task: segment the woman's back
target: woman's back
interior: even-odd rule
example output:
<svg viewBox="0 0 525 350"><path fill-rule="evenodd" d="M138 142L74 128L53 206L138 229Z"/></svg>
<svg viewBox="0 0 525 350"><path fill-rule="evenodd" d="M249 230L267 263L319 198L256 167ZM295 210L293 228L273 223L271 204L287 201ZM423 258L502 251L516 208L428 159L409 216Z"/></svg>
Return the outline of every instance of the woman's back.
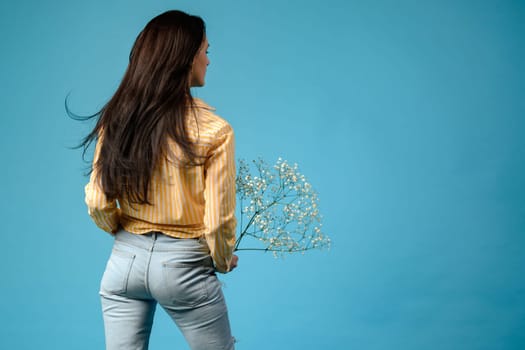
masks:
<svg viewBox="0 0 525 350"><path fill-rule="evenodd" d="M213 113L214 109L199 99L194 99L194 106L187 120L188 135L202 161L199 165L183 166L180 161L184 156L178 144L172 140L168 141L168 151L166 155L159 158L150 183L148 196L149 204L131 203L123 197L118 199L118 210L116 201L108 201L96 180L97 174L95 170L85 190L89 213L97 225L105 231L114 232L118 227L118 223L126 231L139 234L157 231L176 238L189 238L206 237L212 257L220 271L227 270L226 259L231 253L231 248L235 239L235 190L234 137L232 128L225 120ZM119 223L114 219L115 215L119 217ZM99 155L96 151L95 162Z"/></svg>

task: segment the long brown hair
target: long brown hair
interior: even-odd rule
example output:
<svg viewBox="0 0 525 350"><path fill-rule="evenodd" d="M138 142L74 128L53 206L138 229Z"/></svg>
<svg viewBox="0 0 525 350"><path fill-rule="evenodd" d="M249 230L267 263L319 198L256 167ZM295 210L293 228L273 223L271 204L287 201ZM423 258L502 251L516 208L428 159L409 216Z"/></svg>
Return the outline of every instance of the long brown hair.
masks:
<svg viewBox="0 0 525 350"><path fill-rule="evenodd" d="M95 127L83 140L80 145L85 150L94 141L102 137L98 159L93 166L97 171L98 179L105 194L110 200L125 197L130 203L148 204L148 191L153 172L160 157L166 155L168 138L174 140L180 147L185 158L184 165L196 165L199 157L195 150L186 130L186 120L193 105L193 100L190 93L190 75L193 61L205 37L205 22L199 17L173 10L165 12L151 20L138 36L130 53L129 65L117 90L107 104L97 113L84 119L99 117ZM66 108L70 117L72 113L68 109L66 100Z"/></svg>

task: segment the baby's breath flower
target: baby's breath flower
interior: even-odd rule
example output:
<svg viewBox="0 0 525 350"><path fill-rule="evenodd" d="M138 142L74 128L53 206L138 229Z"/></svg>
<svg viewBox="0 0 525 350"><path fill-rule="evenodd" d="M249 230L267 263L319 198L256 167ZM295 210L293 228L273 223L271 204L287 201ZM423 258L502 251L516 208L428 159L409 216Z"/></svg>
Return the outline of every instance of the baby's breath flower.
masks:
<svg viewBox="0 0 525 350"><path fill-rule="evenodd" d="M314 249L329 248L330 240L322 231L321 216L318 209L318 196L303 174L299 173L297 164L290 165L286 160L279 158L274 166L270 167L260 158L249 163L244 160L239 160L238 176L236 180L237 190L241 211L240 226L240 233L236 246L236 250L260 250L271 251L276 255ZM263 244L264 248L239 248L239 245L245 236L251 236Z"/></svg>

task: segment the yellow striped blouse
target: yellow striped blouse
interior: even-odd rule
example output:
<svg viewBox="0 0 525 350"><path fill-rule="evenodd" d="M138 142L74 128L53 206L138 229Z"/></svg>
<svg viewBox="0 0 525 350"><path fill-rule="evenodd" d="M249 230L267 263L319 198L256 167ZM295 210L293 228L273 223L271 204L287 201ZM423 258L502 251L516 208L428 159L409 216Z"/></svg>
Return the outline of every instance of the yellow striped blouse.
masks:
<svg viewBox="0 0 525 350"><path fill-rule="evenodd" d="M106 232L115 233L120 227L129 232L139 234L158 231L170 236L180 238L192 238L205 237L217 270L221 272L229 271L235 240L236 219L235 214L235 178L234 133L230 125L223 119L213 113L214 109L199 99L194 99L196 107L188 120L188 131L191 140L194 144L198 153L206 157L203 165L191 167L178 167L173 161L166 158L160 161L152 177L149 199L152 205L142 205L134 204L132 208L125 200L108 201L95 177L98 169L93 169L89 183L85 186L85 198L89 214L97 225ZM177 157L182 155L180 148L171 140L169 146L171 152ZM100 137L95 150L94 162L97 161Z"/></svg>

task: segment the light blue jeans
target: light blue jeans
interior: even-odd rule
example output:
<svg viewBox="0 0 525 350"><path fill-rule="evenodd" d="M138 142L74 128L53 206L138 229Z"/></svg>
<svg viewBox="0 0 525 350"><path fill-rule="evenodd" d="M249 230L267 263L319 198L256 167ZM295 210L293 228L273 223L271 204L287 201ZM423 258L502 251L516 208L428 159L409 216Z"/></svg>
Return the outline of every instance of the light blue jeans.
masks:
<svg viewBox="0 0 525 350"><path fill-rule="evenodd" d="M198 239L176 239L156 232L143 235L138 235L122 231L116 234L113 250L106 267L101 283L100 293L102 304L107 350L148 350L148 344L157 303L162 306L180 329L192 350L234 349L234 339L231 334L227 310L220 283L217 278L206 243Z"/></svg>

